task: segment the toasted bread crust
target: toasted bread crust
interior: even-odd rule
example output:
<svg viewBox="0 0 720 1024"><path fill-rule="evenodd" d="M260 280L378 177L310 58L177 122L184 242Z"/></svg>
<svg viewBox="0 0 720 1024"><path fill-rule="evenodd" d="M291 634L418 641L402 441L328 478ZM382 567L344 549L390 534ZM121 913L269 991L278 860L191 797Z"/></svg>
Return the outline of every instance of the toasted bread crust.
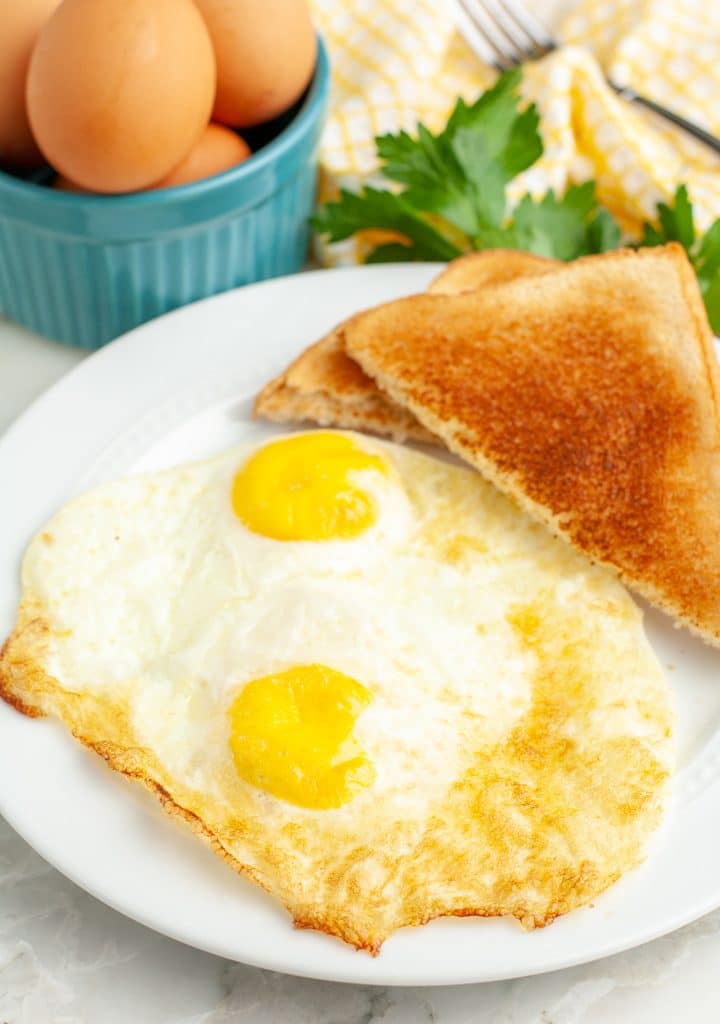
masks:
<svg viewBox="0 0 720 1024"><path fill-rule="evenodd" d="M420 425L415 417L388 399L368 376L344 353L342 331L339 327L304 351L280 376L269 382L257 397L253 414L278 422L313 422L323 426L365 430L390 437L399 443L408 440L438 445L439 441Z"/></svg>
<svg viewBox="0 0 720 1024"><path fill-rule="evenodd" d="M346 323L341 325L306 350L281 374L266 385L255 401L254 414L276 422L313 422L323 426L365 430L389 437L399 443L407 440L437 445L439 441L406 410L390 400L344 351L343 332ZM428 291L433 293L454 294L506 281L520 275L539 275L556 269L558 263L527 253L510 250L490 250L480 253L472 253L451 262L430 285Z"/></svg>
<svg viewBox="0 0 720 1024"><path fill-rule="evenodd" d="M404 405L430 430L533 515L593 559L616 569L627 584L711 643L720 646L720 432L718 426L718 374L711 335L695 276L680 245L584 258L544 279L516 281L486 292L450 297L420 296L391 303L356 319L345 331L348 351L394 400Z"/></svg>
<svg viewBox="0 0 720 1024"><path fill-rule="evenodd" d="M520 250L495 249L468 253L450 262L444 270L432 281L427 290L431 293L452 295L496 285L524 276L540 276L551 272L562 266L561 262Z"/></svg>

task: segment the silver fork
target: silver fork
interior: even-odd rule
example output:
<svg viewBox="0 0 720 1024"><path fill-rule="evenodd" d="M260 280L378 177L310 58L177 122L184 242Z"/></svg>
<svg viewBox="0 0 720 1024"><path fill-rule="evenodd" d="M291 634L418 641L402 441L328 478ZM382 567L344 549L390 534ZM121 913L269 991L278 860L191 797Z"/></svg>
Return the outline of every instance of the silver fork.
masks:
<svg viewBox="0 0 720 1024"><path fill-rule="evenodd" d="M501 71L509 70L528 60L535 60L557 49L558 43L536 17L522 7L518 0L453 0L458 28L471 48L481 60ZM716 152L720 154L720 140L699 126L628 87L619 85L607 78L611 88L624 99L636 102L679 127Z"/></svg>

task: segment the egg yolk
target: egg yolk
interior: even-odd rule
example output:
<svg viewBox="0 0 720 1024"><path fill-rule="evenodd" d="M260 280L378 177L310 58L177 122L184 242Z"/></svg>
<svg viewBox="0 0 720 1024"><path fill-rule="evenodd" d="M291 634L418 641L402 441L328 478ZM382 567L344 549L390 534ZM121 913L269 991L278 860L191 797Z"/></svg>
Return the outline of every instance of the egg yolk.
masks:
<svg viewBox="0 0 720 1024"><path fill-rule="evenodd" d="M337 808L348 802L362 789L372 784L375 776L374 767L351 735L357 717L372 699L371 691L355 680L322 664L296 667L251 681L243 689L230 709L230 745L237 770L242 779L278 798L301 807L316 809Z"/></svg>
<svg viewBox="0 0 720 1024"><path fill-rule="evenodd" d="M372 497L357 484L354 474L360 471L388 472L384 458L361 449L351 438L333 432L317 432L299 435L268 444L251 457L235 476L232 489L232 503L235 514L248 529L264 536L283 541L318 541L353 538L372 526L377 516L376 504Z"/></svg>

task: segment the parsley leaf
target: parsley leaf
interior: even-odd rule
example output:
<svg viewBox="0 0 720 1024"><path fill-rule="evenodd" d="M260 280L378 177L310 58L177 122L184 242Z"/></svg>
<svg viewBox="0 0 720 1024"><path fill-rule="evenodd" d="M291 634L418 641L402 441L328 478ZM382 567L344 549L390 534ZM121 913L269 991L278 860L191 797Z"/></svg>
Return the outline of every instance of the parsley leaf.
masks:
<svg viewBox="0 0 720 1024"><path fill-rule="evenodd" d="M696 268L701 277L709 279L714 278L720 270L720 220L716 220L704 236L698 248L694 258Z"/></svg>
<svg viewBox="0 0 720 1024"><path fill-rule="evenodd" d="M414 207L442 216L463 233L473 237L482 225L499 226L505 212L505 186L516 174L532 165L542 152L542 142L539 133L539 114L534 106L529 106L521 112L519 95L520 71L516 70L500 76L494 86L469 105L459 98L444 129L435 136L420 124L415 138L404 132L377 137L376 142L382 173L388 180L405 186L404 198Z"/></svg>
<svg viewBox="0 0 720 1024"><path fill-rule="evenodd" d="M658 225L644 224L641 246L660 245L670 241L676 241L683 245L696 272L711 327L716 332L720 332L720 220L716 220L701 240L697 239L692 207L686 186L681 184L676 191L671 204L658 203Z"/></svg>
<svg viewBox="0 0 720 1024"><path fill-rule="evenodd" d="M716 276L712 279L704 282L701 280L701 289L708 317L711 327L716 334L720 334L720 276Z"/></svg>
<svg viewBox="0 0 720 1024"><path fill-rule="evenodd" d="M474 240L485 228L500 227L506 212L505 188L515 175L533 164L543 151L538 129L539 116L534 105L521 110L518 90L521 73L517 70L501 76L494 86L469 105L459 99L444 129L435 136L420 123L415 137L404 131L378 137L376 142L382 176L403 188L387 206L387 212L397 214L399 207L412 216L433 215L448 223L451 231L463 235L463 249L475 248ZM313 222L316 229L335 240L350 220L357 224L356 229L382 226L403 232L395 223L377 223L380 207L377 190L365 189L359 196L366 201L358 203L352 193L342 193L339 201L325 205ZM416 254L427 259L440 258L435 251L425 250L423 239L408 235Z"/></svg>
<svg viewBox="0 0 720 1024"><path fill-rule="evenodd" d="M597 204L594 181L568 187L561 197L551 190L538 200L526 194L511 212L507 209L506 188L515 176L534 164L543 152L538 112L533 103L523 107L519 93L520 69L501 75L494 86L470 104L459 98L444 129L435 135L420 123L414 136L405 131L376 137L380 171L391 187L387 189L365 187L358 193L342 190L338 199L323 205L312 220L313 228L334 243L371 228L393 233L395 237L378 244L365 259L371 263L407 260L449 260L467 251L501 247L527 250L540 255L567 261L583 255L608 251L622 244L621 230L610 212ZM640 246L656 246L673 240L683 245L695 269L712 328L720 333L720 220L716 221L702 239L698 239L688 189L681 184L670 204L658 203L656 223L644 223Z"/></svg>
<svg viewBox="0 0 720 1024"><path fill-rule="evenodd" d="M621 243L621 231L616 221L607 209L599 207L590 221L587 230L587 237L588 253L601 253L619 247Z"/></svg>
<svg viewBox="0 0 720 1024"><path fill-rule="evenodd" d="M592 217L596 209L595 186L592 181L582 185L569 187L560 199L551 189L539 202L526 195L515 208L507 244L551 258L569 260L592 251L605 242L607 234L612 235L612 228L607 222L603 222L606 234L598 230ZM608 213L612 226L616 227Z"/></svg>
<svg viewBox="0 0 720 1024"><path fill-rule="evenodd" d="M506 200L506 186L519 173L532 165L543 152L538 111L534 105L522 106L519 94L520 70L501 75L494 86L469 105L459 98L444 129L435 136L420 123L414 136L405 131L376 138L381 174L400 189L396 191L365 188L358 194L342 191L339 200L325 204L313 220L313 227L334 242L367 228L385 228L402 236L396 241L378 246L367 258L369 263L405 259L447 259L464 251L494 247L526 249L542 255L568 260L583 253L601 251L619 242L619 231L608 211L597 212L593 183L569 188L560 199L551 191L538 202L525 195L509 219Z"/></svg>
<svg viewBox="0 0 720 1024"><path fill-rule="evenodd" d="M406 239L404 259L449 260L461 254L461 250L451 242L408 203L404 196L389 191L365 187L358 194L343 190L338 201L326 204L321 208L313 219L313 225L318 232L327 234L331 242L344 240L359 231L373 228L395 231Z"/></svg>

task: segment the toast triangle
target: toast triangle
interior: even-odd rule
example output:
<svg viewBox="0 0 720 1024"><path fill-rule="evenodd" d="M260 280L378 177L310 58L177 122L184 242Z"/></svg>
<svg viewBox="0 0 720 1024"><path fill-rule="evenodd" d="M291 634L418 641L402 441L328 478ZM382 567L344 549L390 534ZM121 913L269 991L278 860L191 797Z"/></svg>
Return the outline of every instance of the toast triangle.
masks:
<svg viewBox="0 0 720 1024"><path fill-rule="evenodd" d="M720 434L718 412L719 381L713 342L695 275L681 247L675 243L662 247L587 257L545 276L519 279L486 291L449 296L424 295L389 303L354 319L344 330L346 350L387 394L531 514L597 562L613 567L628 585L714 645L720 646Z"/></svg>
<svg viewBox="0 0 720 1024"><path fill-rule="evenodd" d="M397 442L408 440L438 445L439 441L419 423L413 415L389 399L345 352L341 325L306 350L281 374L266 385L257 397L254 408L255 415L277 422L311 421L320 425L367 431L390 437ZM429 292L453 294L509 280L521 275L546 273L558 266L556 262L522 252L510 250L488 250L480 253L472 253L452 261L429 286Z"/></svg>

